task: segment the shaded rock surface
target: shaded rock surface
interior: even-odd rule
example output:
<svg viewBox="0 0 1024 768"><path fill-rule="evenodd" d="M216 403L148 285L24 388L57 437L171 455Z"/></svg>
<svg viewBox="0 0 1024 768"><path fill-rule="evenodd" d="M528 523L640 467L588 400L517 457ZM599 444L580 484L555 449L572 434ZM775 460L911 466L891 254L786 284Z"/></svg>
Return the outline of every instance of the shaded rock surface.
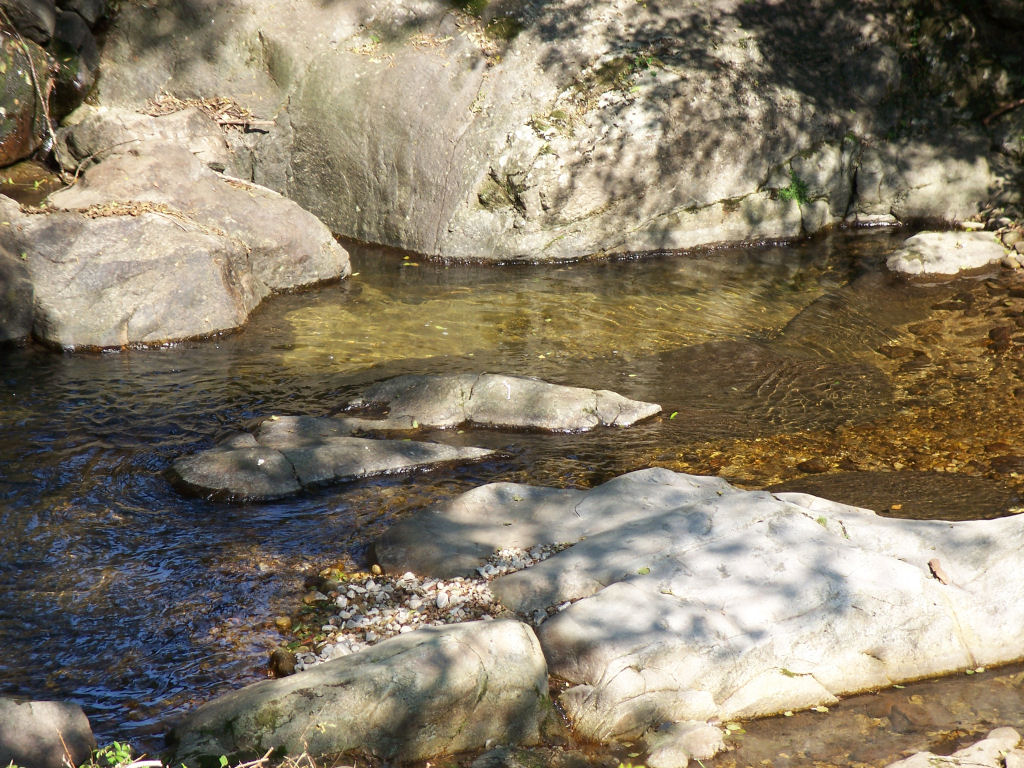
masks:
<svg viewBox="0 0 1024 768"><path fill-rule="evenodd" d="M34 294L27 270L22 260L4 251L0 251L0 342L14 341L26 338L31 333Z"/></svg>
<svg viewBox="0 0 1024 768"><path fill-rule="evenodd" d="M410 375L397 377L372 386L366 390L357 405L386 404L391 419L413 419L422 426L447 427L469 424L499 428L525 428L555 431L584 431L599 426L627 426L661 412L661 406L628 399L614 392L557 385L531 378L486 373L481 374L431 375Z"/></svg>
<svg viewBox="0 0 1024 768"><path fill-rule="evenodd" d="M685 5L651 6L618 0L540 4L516 0L471 8L475 17L440 0L345 3L192 0L186 5L169 1L122 9L106 41L99 104L138 106L162 89L180 96L229 96L275 124L265 134L237 136L236 149L251 160L251 177L288 194L346 236L448 258L503 260L546 259L800 235L841 220L886 224L920 217L956 220L974 215L999 185L984 130L966 109L983 96L1008 102L1013 89L990 61L984 82L967 82L985 55L970 21L943 20L926 35L885 3L815 0L792 7L723 0L696 11Z"/></svg>
<svg viewBox="0 0 1024 768"><path fill-rule="evenodd" d="M28 768L64 768L68 757L75 766L87 762L96 744L88 720L80 707L72 703L49 701L20 701L0 696L0 763Z"/></svg>
<svg viewBox="0 0 1024 768"><path fill-rule="evenodd" d="M352 752L389 761L409 761L482 748L492 740L503 744L536 744L553 710L547 697L547 672L543 654L530 627L509 619L422 629L389 640L363 652L322 664L301 674L247 686L201 706L174 728L169 738L177 762L228 755L234 761L244 757L260 757L272 748L284 748L292 756L305 752L315 756Z"/></svg>
<svg viewBox="0 0 1024 768"><path fill-rule="evenodd" d="M479 460L493 455L492 451L470 447L453 447L441 444L406 440L376 440L350 436L366 422L354 420L283 416L271 417L264 422L256 436L246 433L233 435L214 448L175 460L171 471L189 490L213 497L246 500L269 500L292 495L308 487L449 463Z"/></svg>
<svg viewBox="0 0 1024 768"><path fill-rule="evenodd" d="M94 162L74 186L49 195L46 208L23 212L12 201L0 199L0 244L22 258L34 290L32 335L61 347L116 347L139 343L149 344L206 335L239 327L261 300L272 292L346 276L350 270L348 256L322 223L273 191L213 172L206 164L228 156L223 144L219 151L209 129L184 144L171 137L191 134L192 126L206 118L193 114L163 121L158 117L145 120L95 110L95 120L86 117L64 134L65 146L75 149L78 136ZM94 146L109 148L96 157Z"/></svg>
<svg viewBox="0 0 1024 768"><path fill-rule="evenodd" d="M1005 256L1005 250L998 240L989 232L922 232L907 239L903 247L888 258L885 264L890 270L909 275L949 275L980 268L999 262Z"/></svg>
<svg viewBox="0 0 1024 768"><path fill-rule="evenodd" d="M385 570L451 573L453 559L469 567L477 553L515 540L522 547L558 542L573 544L529 569L494 579L490 586L506 607L542 621L537 631L552 674L569 682L558 701L580 735L597 740L633 737L663 722L754 717L834 702L839 694L1020 658L1024 616L1007 608L1024 585L1013 555L1024 542L1022 523L1016 517L958 523L898 520L806 495L739 491L718 478L689 476L653 468L631 473L586 492L500 483L477 488L446 505L395 525L378 546L378 557ZM415 560L405 545L414 530L427 545ZM934 564L940 565L948 584L933 576Z"/></svg>

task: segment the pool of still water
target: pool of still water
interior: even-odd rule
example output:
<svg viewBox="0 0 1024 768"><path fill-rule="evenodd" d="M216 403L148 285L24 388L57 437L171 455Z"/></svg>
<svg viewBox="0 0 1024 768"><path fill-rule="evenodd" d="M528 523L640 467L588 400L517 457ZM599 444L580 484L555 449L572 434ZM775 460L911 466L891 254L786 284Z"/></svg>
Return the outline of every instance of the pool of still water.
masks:
<svg viewBox="0 0 1024 768"><path fill-rule="evenodd" d="M242 332L201 342L99 354L64 354L32 346L0 350L0 695L75 700L86 709L101 742L125 738L155 750L166 719L224 691L263 677L268 650L281 641L272 619L295 610L305 576L329 564L364 565L368 545L393 519L494 479L588 488L625 471L657 465L695 473L720 473L745 488L824 481L814 491L828 496L828 475L844 476L840 497L896 515L955 518L990 517L1016 511L1024 457L1017 456L1024 417L1015 383L1021 374L1016 333L1024 299L1015 276L998 273L919 287L894 280L879 265L904 234L849 232L794 245L565 265L497 267L448 266L378 249L354 247L352 279L266 302ZM489 371L531 375L559 383L611 389L664 405L664 415L630 429L578 435L544 435L473 430L426 433L425 438L505 449L503 458L488 464L325 488L296 500L262 505L219 504L179 495L165 473L174 457L210 446L218 436L273 413L335 414L368 383L405 372ZM956 681L958 695L981 697L940 723L938 714L875 752L896 755L910 744L984 730L985 722L1024 723L1024 699L1015 683L1001 686L996 698L979 677ZM792 721L750 725L732 741L750 745L722 759L800 765L783 744ZM993 327L1012 327L1010 346L993 347ZM883 713L873 719L885 733L902 733ZM850 715L864 745L863 710ZM828 741L837 761L845 748Z"/></svg>

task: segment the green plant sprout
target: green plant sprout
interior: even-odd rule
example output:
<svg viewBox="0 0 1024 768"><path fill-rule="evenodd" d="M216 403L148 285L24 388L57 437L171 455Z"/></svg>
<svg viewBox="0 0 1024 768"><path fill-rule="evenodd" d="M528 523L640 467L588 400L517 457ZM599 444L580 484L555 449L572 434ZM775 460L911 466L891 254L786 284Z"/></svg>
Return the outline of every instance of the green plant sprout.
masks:
<svg viewBox="0 0 1024 768"><path fill-rule="evenodd" d="M791 169L789 174L790 176L790 184L786 187L778 190L778 195L781 200L788 201L794 201L801 205L803 205L809 202L807 183L799 177L795 171Z"/></svg>

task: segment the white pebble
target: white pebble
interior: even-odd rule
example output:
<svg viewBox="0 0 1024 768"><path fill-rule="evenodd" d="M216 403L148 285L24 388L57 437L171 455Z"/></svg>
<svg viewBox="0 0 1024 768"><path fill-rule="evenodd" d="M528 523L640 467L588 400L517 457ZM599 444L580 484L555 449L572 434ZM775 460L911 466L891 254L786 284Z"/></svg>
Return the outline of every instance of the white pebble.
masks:
<svg viewBox="0 0 1024 768"><path fill-rule="evenodd" d="M436 604L437 608L442 610L446 608L450 602L450 598L447 592L442 591L437 594L436 600Z"/></svg>

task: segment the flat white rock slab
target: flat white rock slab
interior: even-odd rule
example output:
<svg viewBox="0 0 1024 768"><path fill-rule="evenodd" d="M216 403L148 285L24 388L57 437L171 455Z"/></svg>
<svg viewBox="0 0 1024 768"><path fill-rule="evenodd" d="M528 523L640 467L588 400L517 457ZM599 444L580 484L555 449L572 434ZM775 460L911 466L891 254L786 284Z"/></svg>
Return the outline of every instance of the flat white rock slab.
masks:
<svg viewBox="0 0 1024 768"><path fill-rule="evenodd" d="M741 491L722 480L651 469L624 475L589 491L548 489L503 483L476 488L443 507L399 523L376 547L384 569L402 573L408 563L425 576L473 569L493 547L564 543L573 545L529 569L494 579L491 587L507 607L529 617L542 610L554 614L537 628L552 674L570 683L559 702L581 736L599 741L632 737L663 722L754 717L834 702L839 695L1024 657L1024 520L1015 517L965 522L897 520L807 495ZM414 554L408 538L413 529L424 545ZM929 561L936 561L948 584L934 577Z"/></svg>
<svg viewBox="0 0 1024 768"><path fill-rule="evenodd" d="M892 271L910 275L949 275L980 268L1001 260L1005 254L1004 248L991 232L954 232L923 232L908 238L900 249L888 257L885 265Z"/></svg>

